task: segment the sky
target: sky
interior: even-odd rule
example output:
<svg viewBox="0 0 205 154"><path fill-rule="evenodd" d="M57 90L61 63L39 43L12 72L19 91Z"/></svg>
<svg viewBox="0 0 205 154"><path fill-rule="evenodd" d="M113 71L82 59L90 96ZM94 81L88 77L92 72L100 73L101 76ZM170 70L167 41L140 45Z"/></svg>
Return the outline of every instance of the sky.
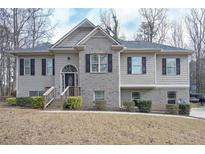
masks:
<svg viewBox="0 0 205 154"><path fill-rule="evenodd" d="M74 8L70 9L66 8L56 8L53 15L51 18L51 23L56 25L55 29L53 30L53 34L52 43L54 43L85 18L87 18L96 25L100 24L99 14L101 9L95 8ZM135 8L117 8L115 9L120 25L120 36L124 36L126 40L132 40L139 26L141 21L138 8L134 9ZM186 12L186 9L169 9L168 14L168 20L172 21L176 19L180 20Z"/></svg>

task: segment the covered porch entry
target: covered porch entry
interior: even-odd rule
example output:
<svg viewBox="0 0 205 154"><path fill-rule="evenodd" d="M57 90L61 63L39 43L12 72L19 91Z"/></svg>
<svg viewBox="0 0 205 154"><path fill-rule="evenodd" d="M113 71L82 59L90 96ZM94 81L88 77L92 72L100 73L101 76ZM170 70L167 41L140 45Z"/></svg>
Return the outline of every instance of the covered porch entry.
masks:
<svg viewBox="0 0 205 154"><path fill-rule="evenodd" d="M66 90L70 91L68 93L69 96L79 96L80 94L80 87L78 85L78 71L76 67L70 64L67 64L69 65L64 66L61 72L61 80L62 82L61 87L62 93L66 91Z"/></svg>

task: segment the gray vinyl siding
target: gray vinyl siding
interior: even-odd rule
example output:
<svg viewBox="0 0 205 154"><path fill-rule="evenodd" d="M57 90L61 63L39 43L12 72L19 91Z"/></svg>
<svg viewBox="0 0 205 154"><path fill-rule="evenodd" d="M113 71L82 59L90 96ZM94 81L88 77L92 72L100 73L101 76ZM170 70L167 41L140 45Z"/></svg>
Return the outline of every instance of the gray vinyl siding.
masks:
<svg viewBox="0 0 205 154"><path fill-rule="evenodd" d="M84 37L91 31L92 31L93 28L87 27L85 28L80 28L76 30L61 42L57 47L67 47L72 46L74 45L78 42Z"/></svg>
<svg viewBox="0 0 205 154"><path fill-rule="evenodd" d="M55 76L51 75L42 76L42 58L54 58L50 56L34 56L30 57L28 56L24 57L20 56L19 58L18 56L18 61L17 70L19 71L19 64L20 58L34 58L35 60L35 74L34 76L28 75L24 75L22 76L18 75L17 80L18 84L17 88L17 96L20 97L25 97L29 95L29 91L44 91L45 89L45 87L49 87L54 86L54 77ZM19 74L19 72L17 73Z"/></svg>
<svg viewBox="0 0 205 154"><path fill-rule="evenodd" d="M126 101L131 101L132 99L132 92L140 92L140 99L145 100L151 100L152 102L152 110L164 110L166 109L167 99L167 92L170 91L176 91L177 97L176 99L179 100L179 99L186 100L188 103L189 101L189 88L168 88L164 87L166 88L162 88L144 89L121 89L121 101L122 103Z"/></svg>
<svg viewBox="0 0 205 154"><path fill-rule="evenodd" d="M55 56L55 85L57 94L58 94L59 96L62 91L62 81L61 72L64 66L69 65L69 64L75 66L78 70L79 64L79 60L78 53L74 54L76 53L70 53L60 54L56 53ZM70 60L68 60L68 57L70 57Z"/></svg>
<svg viewBox="0 0 205 154"><path fill-rule="evenodd" d="M121 75L121 84L123 85L127 84L126 85L146 84L154 84L155 80L155 59L154 54L139 54L135 53L131 54L121 53L121 59L120 63L121 67L120 69ZM133 56L141 56L146 57L146 74L128 74L127 71L127 57L131 57Z"/></svg>
<svg viewBox="0 0 205 154"><path fill-rule="evenodd" d="M157 84L176 85L176 84L189 85L189 79L188 66L189 68L188 61L188 56L181 56L183 55L177 56L159 56L158 54L157 59ZM162 58L180 58L180 75L162 75Z"/></svg>
<svg viewBox="0 0 205 154"><path fill-rule="evenodd" d="M109 108L119 108L120 87L119 86L119 66L120 55L119 52L113 51L112 52L111 47L112 43L106 38L97 38L93 37L87 41L85 45L86 46L85 51L80 52L79 55L79 72L80 70L79 77L80 81L81 93L83 98L84 106L86 107L90 107L94 105L93 103L94 97L94 91L97 90L103 90L105 93L105 99ZM112 72L110 73L86 73L85 70L85 55L87 54L91 54L93 53L101 53L112 54L112 59L113 65Z"/></svg>

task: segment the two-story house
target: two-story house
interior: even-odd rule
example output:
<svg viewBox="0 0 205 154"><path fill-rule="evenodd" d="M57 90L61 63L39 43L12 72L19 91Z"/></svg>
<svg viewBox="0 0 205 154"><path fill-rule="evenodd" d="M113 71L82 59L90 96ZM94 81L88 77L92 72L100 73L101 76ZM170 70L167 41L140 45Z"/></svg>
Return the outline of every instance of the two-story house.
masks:
<svg viewBox="0 0 205 154"><path fill-rule="evenodd" d="M87 107L93 106L93 100L105 100L109 109L119 109L122 105L124 101L129 101L135 99L143 99L152 101L152 110L159 110L164 109L167 103L175 103L179 100L189 101L189 64L188 57L192 52L185 49L178 48L160 44L138 41L131 41L115 40L103 30L100 26L96 26L87 19L85 19L50 47L38 47L31 49L19 49L12 52L17 58L17 96L32 96L41 95L50 87L54 87L56 92L56 98L68 87L78 87L83 98L83 104Z"/></svg>

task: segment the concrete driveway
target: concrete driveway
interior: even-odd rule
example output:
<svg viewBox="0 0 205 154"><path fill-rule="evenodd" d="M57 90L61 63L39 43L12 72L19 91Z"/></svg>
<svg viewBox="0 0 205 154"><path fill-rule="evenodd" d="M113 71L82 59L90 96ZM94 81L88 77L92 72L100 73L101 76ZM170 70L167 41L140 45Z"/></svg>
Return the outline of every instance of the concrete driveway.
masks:
<svg viewBox="0 0 205 154"><path fill-rule="evenodd" d="M205 120L205 106L203 106L199 108L192 108L190 114L190 116L201 118L204 118Z"/></svg>

